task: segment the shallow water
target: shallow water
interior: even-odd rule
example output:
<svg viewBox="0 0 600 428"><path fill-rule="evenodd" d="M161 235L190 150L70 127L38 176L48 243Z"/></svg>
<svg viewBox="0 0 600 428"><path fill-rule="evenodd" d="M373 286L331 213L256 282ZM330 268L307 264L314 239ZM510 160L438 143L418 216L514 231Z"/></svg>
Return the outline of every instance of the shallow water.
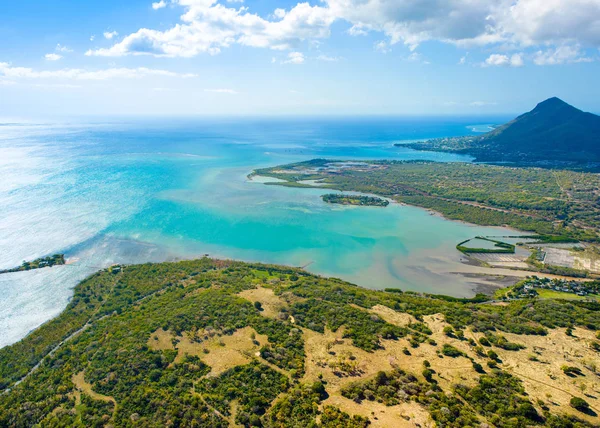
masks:
<svg viewBox="0 0 600 428"><path fill-rule="evenodd" d="M64 251L71 264L37 271L0 275L0 347L13 342L63 310L77 282L94 271L114 263L132 263L194 257L205 255L304 266L311 272L342 278L370 288L394 287L463 296L472 294L473 282L452 272L460 270L460 255L453 249L457 242L479 235L515 234L498 228L483 228L445 220L421 209L393 204L386 208L341 206L322 203L323 190L290 188L264 185L260 179L249 181L246 176L255 168L321 157L345 159L427 159L441 161L471 161L465 156L420 152L392 146L397 141L468 134L478 125L474 118L450 119L325 119L133 120L126 123L109 121L90 123L3 125L0 129L0 268L13 267L26 260ZM492 123L490 117L480 123Z"/></svg>

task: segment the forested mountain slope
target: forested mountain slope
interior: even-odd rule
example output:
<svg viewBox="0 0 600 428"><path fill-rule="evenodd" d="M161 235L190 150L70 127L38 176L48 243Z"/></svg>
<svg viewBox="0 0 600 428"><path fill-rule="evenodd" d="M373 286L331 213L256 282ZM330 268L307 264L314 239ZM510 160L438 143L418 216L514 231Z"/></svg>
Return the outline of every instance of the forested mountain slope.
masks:
<svg viewBox="0 0 600 428"><path fill-rule="evenodd" d="M478 137L441 138L409 145L414 148L424 150L434 150L455 151L475 156L477 161L508 162L533 162L548 161L563 162L567 161L578 162L600 162L600 116L582 111L557 98L551 98L540 103L531 111L522 115L490 132Z"/></svg>

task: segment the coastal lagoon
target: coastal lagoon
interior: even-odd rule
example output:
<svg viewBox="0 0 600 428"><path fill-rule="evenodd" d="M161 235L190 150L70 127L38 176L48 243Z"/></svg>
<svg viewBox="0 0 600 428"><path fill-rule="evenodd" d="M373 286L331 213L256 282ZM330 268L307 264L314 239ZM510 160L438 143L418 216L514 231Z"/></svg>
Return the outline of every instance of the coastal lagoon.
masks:
<svg viewBox="0 0 600 428"><path fill-rule="evenodd" d="M43 256L63 251L68 259L68 265L33 271L0 275L0 347L14 342L64 309L76 284L92 272L116 263L137 263L209 256L301 266L314 273L342 278L365 287L381 289L387 287L463 296L472 295L480 282L469 275L475 268L462 264L454 245L473 236L516 234L506 229L480 227L449 221L420 208L392 204L386 208L341 206L324 203L319 196L328 191L267 185L259 178L246 178L253 169L315 158L348 159L423 159L447 162L472 160L463 156L410 150L393 144L409 140L473 134L490 123L501 123L505 118L464 118L216 119L137 119L114 121L108 119L73 123L7 123L0 125L0 270Z"/></svg>

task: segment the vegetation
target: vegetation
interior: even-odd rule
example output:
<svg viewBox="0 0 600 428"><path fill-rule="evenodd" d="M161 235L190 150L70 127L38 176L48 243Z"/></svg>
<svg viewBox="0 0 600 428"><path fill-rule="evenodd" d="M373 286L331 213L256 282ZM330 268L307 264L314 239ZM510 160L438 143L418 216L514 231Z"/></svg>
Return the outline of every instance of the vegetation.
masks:
<svg viewBox="0 0 600 428"><path fill-rule="evenodd" d="M317 159L311 161L258 170L257 174L285 180L269 185L290 185L306 179L320 180L321 186L344 191L356 191L375 194L401 202L437 211L450 219L488 226L508 226L542 235L543 242L590 241L598 241L600 228L600 177L596 174L536 168L513 168L489 165L457 163L440 163L421 161L376 161L365 163L370 167L346 165L342 162Z"/></svg>
<svg viewBox="0 0 600 428"><path fill-rule="evenodd" d="M351 415L327 401L334 388L326 380L305 380L305 336L338 331L355 355L373 355L396 343L408 352L403 358L413 358L409 347L421 347L431 353L418 376L399 369L362 378L359 361L352 361L358 369L336 377L348 380L336 393L358 402L380 401L388 406L411 401L425 408L440 427L478 426L487 420L497 426L522 426L539 423L557 427L572 420L560 414L542 413L539 407L532 408L517 378L484 367L487 356L469 356L468 347L477 345L466 334L485 332L487 343L499 349L490 353L498 367L506 349L517 351L520 346L505 339L501 331L539 336L558 326L597 330L600 325L599 306L587 302L543 301L511 301L502 307L465 299L445 299L423 294L366 290L340 280L317 277L298 269L256 264L204 259L195 261L129 266L101 271L77 285L73 299L61 316L37 329L19 343L0 350L0 426L184 426L225 427L234 422L246 426L297 427L365 427L369 422L366 416ZM463 355L471 359L465 372L477 377L477 386L445 385L436 371L436 353L443 359ZM213 339L240 361L216 373L208 362L217 350L206 345ZM227 338L244 328L251 328L257 353L230 348ZM260 299L261 306L240 296L255 289L265 289L284 306L274 313L268 299ZM448 336L438 337L423 319L440 314L452 327ZM411 321L402 325L391 323L372 311L381 306L394 313L410 315ZM332 361L342 361L343 354L333 355ZM573 426L588 426L576 419Z"/></svg>
<svg viewBox="0 0 600 428"><path fill-rule="evenodd" d="M504 161L527 163L553 161L560 164L567 162L574 164L596 162L600 161L600 153L597 143L597 136L600 131L600 117L590 113L585 113L557 98L551 98L537 105L535 109L481 136L443 138L407 145L418 150L448 151L471 154L479 161L495 162Z"/></svg>
<svg viewBox="0 0 600 428"><path fill-rule="evenodd" d="M0 270L0 274L38 269L47 267L51 267L57 265L65 265L65 259L64 254L54 254L54 255L42 258L35 259L35 260L30 262L24 261L21 266L12 269Z"/></svg>
<svg viewBox="0 0 600 428"><path fill-rule="evenodd" d="M333 194L326 194L321 196L324 202L335 204L349 205L366 206L388 207L390 201L380 198L376 197L355 195Z"/></svg>
<svg viewBox="0 0 600 428"><path fill-rule="evenodd" d="M590 411L590 407L588 403L583 399L579 397L573 397L570 401L571 406L576 409L582 412L586 413Z"/></svg>
<svg viewBox="0 0 600 428"><path fill-rule="evenodd" d="M465 245L472 240L470 239L466 240L456 245L457 250L462 252L466 254L471 253L490 253L511 254L515 254L515 245L509 244L504 242L483 237L477 237L477 239L488 241L494 243L494 249L486 248L477 248L469 247Z"/></svg>

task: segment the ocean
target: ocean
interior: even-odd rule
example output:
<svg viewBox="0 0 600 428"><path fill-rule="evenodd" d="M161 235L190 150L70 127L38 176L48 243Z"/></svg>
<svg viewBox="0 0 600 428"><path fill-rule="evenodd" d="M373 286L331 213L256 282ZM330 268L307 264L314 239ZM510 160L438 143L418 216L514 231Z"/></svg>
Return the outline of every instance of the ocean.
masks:
<svg viewBox="0 0 600 428"><path fill-rule="evenodd" d="M354 117L350 118L157 118L101 119L55 122L0 123L0 269L17 266L23 261L64 251L70 263L66 266L0 275L0 348L16 341L66 308L75 285L91 273L115 263L137 263L209 256L301 266L313 273L338 277L371 289L389 287L462 296L473 295L473 279L456 273L465 271L454 248L457 243L472 236L510 233L503 229L479 227L445 220L422 209L394 204L386 208L338 206L322 203L323 190L265 186L260 179L248 180L247 175L255 168L317 158L346 159L422 159L446 162L471 162L469 157L443 153L419 152L393 145L398 142L430 138L473 134L505 120L501 118Z"/></svg>

